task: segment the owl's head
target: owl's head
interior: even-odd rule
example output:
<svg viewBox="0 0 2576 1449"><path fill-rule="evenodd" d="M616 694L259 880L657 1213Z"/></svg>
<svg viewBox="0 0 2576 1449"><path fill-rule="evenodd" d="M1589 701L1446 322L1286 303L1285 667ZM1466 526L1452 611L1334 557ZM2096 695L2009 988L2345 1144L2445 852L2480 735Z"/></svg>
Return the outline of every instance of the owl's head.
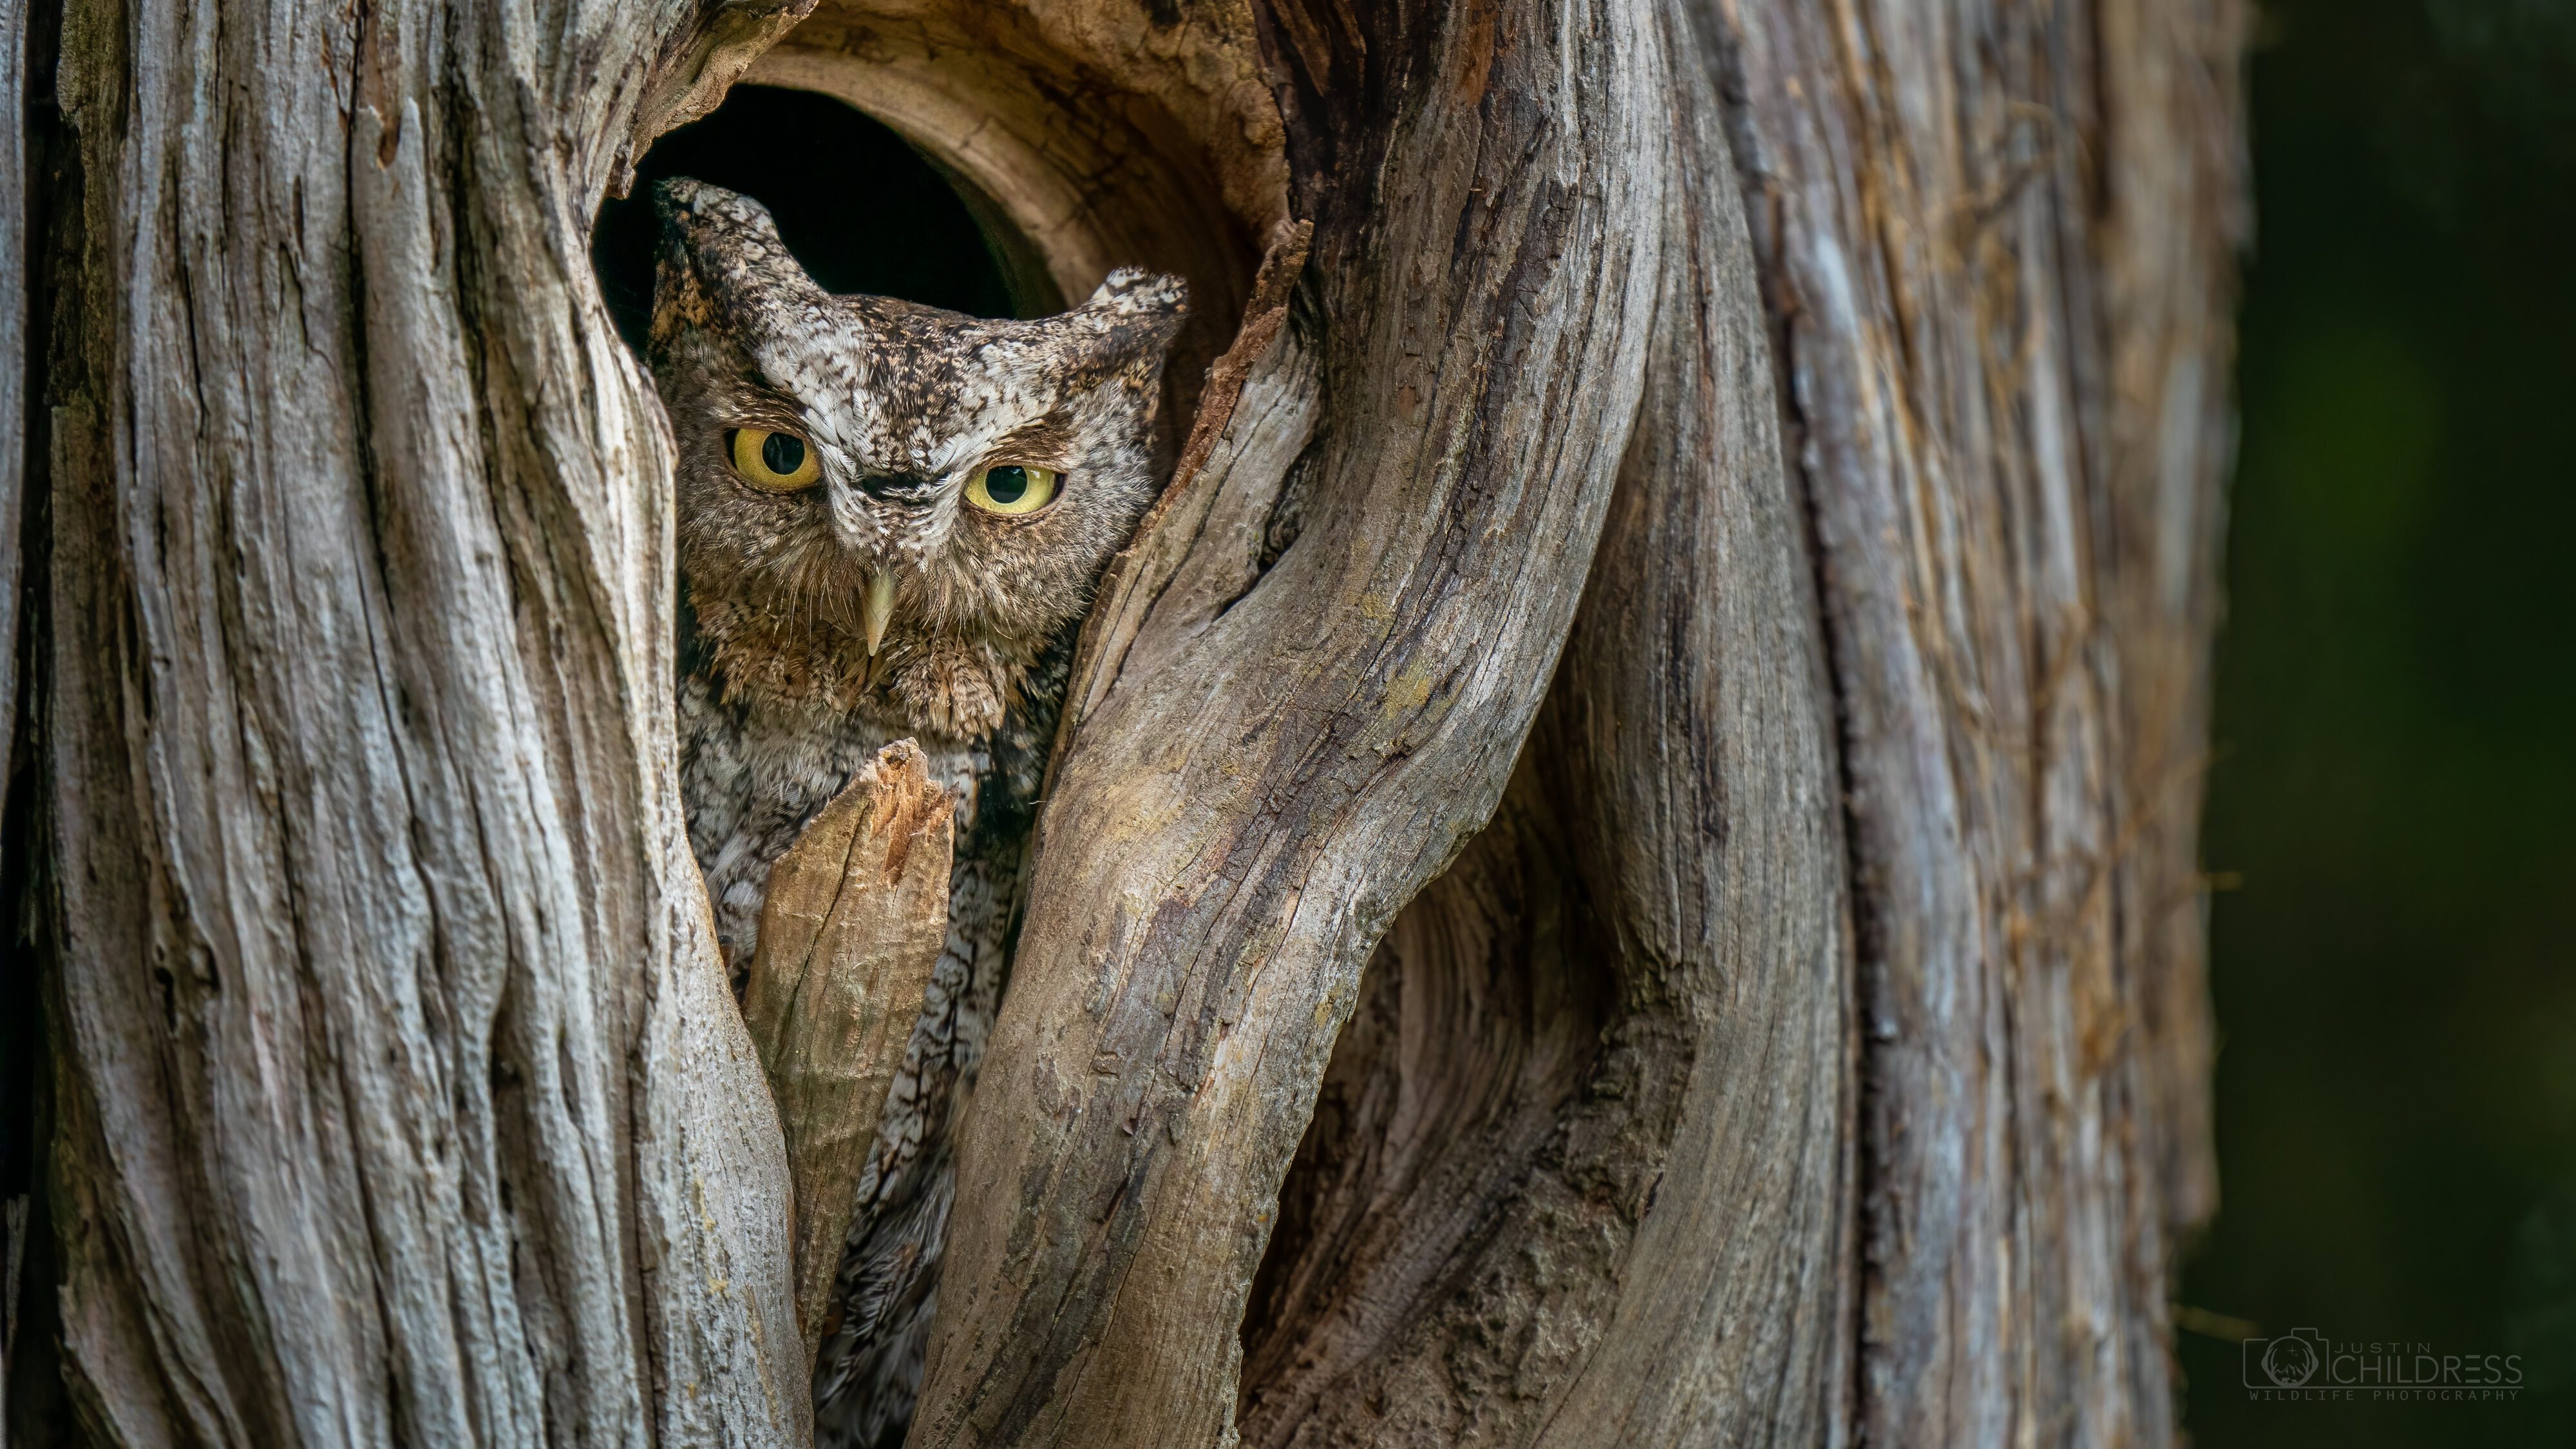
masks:
<svg viewBox="0 0 2576 1449"><path fill-rule="evenodd" d="M1080 308L1032 321L980 320L888 298L826 294L788 253L760 203L703 183L672 179L656 189L662 232L650 359L678 442L678 548L700 634L727 696L773 707L875 712L897 726L960 739L989 734L1045 645L1086 609L1099 574L1154 497L1150 439L1164 356L1186 308L1179 279L1131 270L1116 271Z"/></svg>

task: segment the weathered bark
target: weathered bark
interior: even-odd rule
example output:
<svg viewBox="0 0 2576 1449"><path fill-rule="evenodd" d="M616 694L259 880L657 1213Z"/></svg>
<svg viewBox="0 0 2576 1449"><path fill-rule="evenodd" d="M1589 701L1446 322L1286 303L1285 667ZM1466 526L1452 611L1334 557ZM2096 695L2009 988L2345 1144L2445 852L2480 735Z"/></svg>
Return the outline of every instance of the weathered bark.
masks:
<svg viewBox="0 0 2576 1449"><path fill-rule="evenodd" d="M712 106L735 74L836 93L899 126L973 187L1068 296L1120 261L1188 275L1196 313L1171 385L1176 477L1090 619L1039 827L1016 967L969 1117L917 1445L2112 1443L2173 1438L2163 1298L2173 1235L2212 1206L2194 838L2238 194L2235 1L1487 0L1444 9L1247 0L828 0L799 30L779 5L201 9L83 0L67 9L62 83L83 189L47 331L47 712L63 1127L54 1162L67 1360L90 1431L105 1442L800 1442L828 1180L875 1117L888 1015L806 1031L764 974L751 999L786 1131L718 973L672 785L668 436L587 275L586 219L655 132ZM928 925L917 811L864 822L855 795L799 851L892 884L814 911L806 976L892 1008Z"/></svg>
<svg viewBox="0 0 2576 1449"><path fill-rule="evenodd" d="M1655 332L1608 522L1567 652L1503 813L1400 918L1364 989L1387 1041L1357 1037L1336 1049L1341 1121L1319 1117L1293 1180L1322 1199L1283 1226L1268 1269L1289 1291L1248 1322L1245 1437L1255 1443L1817 1444L1843 1432L1851 1171L1845 1147L1849 968L1819 647L1793 497L1781 466L1763 320L1714 90L1687 31L1667 16L1639 27L1659 66L1639 81L1678 122L1658 142L1669 189L1638 221L1664 240Z"/></svg>
<svg viewBox="0 0 2576 1449"><path fill-rule="evenodd" d="M946 934L954 809L949 796L928 780L926 756L911 741L886 746L811 823L771 870L741 1007L781 1119L792 1197L793 1284L808 1365L816 1354L868 1155Z"/></svg>
<svg viewBox="0 0 2576 1449"><path fill-rule="evenodd" d="M2165 1305L2171 1233L2210 1208L2198 891L2193 869L2219 465L2225 454L2226 311L2237 213L2236 6L2228 1L1988 7L1852 3L1728 5L1717 28L1738 98L1733 126L1791 385L1792 439L1814 512L1844 737L1865 1014L1860 1435L1871 1443L2166 1442L2174 1433Z"/></svg>
<svg viewBox="0 0 2576 1449"><path fill-rule="evenodd" d="M30 196L27 75L29 48L29 0L0 0L0 196L8 199L0 214L0 720L15 722L19 687L18 631L29 394L27 377L30 249L27 200ZM0 1304L0 1320L5 1320L15 1295ZM6 777L6 763L0 761L0 777ZM6 1424L0 1421L0 1438L5 1438ZM14 1232L9 1244L22 1245Z"/></svg>
<svg viewBox="0 0 2576 1449"><path fill-rule="evenodd" d="M81 250L53 349L51 750L63 1035L55 1184L67 1369L90 1434L117 1443L498 1442L776 1444L800 1435L807 1404L788 1283L780 1131L720 971L674 788L668 436L636 364L612 334L586 263L586 225L619 150L720 59L709 40L773 33L793 17L775 7L196 6L81 0L65 9L58 97L79 144Z"/></svg>
<svg viewBox="0 0 2576 1449"><path fill-rule="evenodd" d="M1392 197L1368 246L1324 217L1313 265L1320 335L1283 328L1255 358L1231 417L1201 416L1209 461L1176 482L1095 613L1066 746L1042 819L1021 949L984 1072L1007 1096L983 1095L960 1155L960 1201L916 1445L1022 1442L1203 1445L1223 1436L1242 1386L1231 1347L1291 1157L1370 945L1493 811L1562 647L1642 390L1666 247L1659 227L1670 182L1660 50L1650 10L1613 5L1592 16L1531 10L1497 18L1523 41L1497 55L1493 34L1462 23L1423 41L1416 105L1389 132L1376 185ZM1296 462L1300 531L1265 570L1263 544Z"/></svg>

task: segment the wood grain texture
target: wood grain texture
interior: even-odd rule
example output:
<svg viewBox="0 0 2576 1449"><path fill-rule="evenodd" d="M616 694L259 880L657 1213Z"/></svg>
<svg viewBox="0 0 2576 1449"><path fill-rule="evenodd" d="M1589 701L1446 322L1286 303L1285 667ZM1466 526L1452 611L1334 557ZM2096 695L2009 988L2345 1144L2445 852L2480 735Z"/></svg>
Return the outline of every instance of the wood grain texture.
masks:
<svg viewBox="0 0 2576 1449"><path fill-rule="evenodd" d="M21 537L29 492L26 463L36 391L30 386L30 325L35 279L30 217L38 213L40 189L35 179L29 78L36 62L30 29L31 0L0 0L0 656L0 727L9 729L10 744L0 750L0 783L14 777L20 715L21 603L25 556ZM10 1441L12 1372L23 1336L21 1291L36 1205L31 1183L0 1184L0 1449ZM25 1055L13 1062L0 1057L0 1103L29 1102L32 1119L38 1071ZM35 1155L33 1121L0 1125L0 1141L22 1140ZM31 982L7 981L13 1005L39 997ZM36 1034L23 1024L10 1049L24 1053Z"/></svg>
<svg viewBox="0 0 2576 1449"><path fill-rule="evenodd" d="M2136 987L2143 1159L2163 1198L2169 1243L2178 1245L2215 1213L2219 1200L2211 1105L2215 1040L2205 965L2207 894L2197 847L2209 743L2211 646L2222 604L2220 579L2226 483L2234 458L2233 361L2238 262L2251 237L2241 53L2249 20L2241 0L2165 4L2105 0L2098 12L2106 186L2097 223L2103 319L2106 459L2096 560L2122 687L2118 753L2125 847L2118 855L2122 958Z"/></svg>
<svg viewBox="0 0 2576 1449"><path fill-rule="evenodd" d="M1652 369L1649 347L1672 241L1661 224L1674 178L1667 40L1651 6L1532 5L1460 12L1422 35L1421 68L1390 93L1384 159L1344 174L1385 202L1364 232L1317 221L1312 304L1252 370L1223 435L1113 577L1092 623L1073 730L1042 821L1032 900L1015 975L966 1144L948 1279L917 1443L1204 1444L1227 1437L1240 1383L1231 1348L1287 1165L1368 946L1493 810L1554 666ZM1273 559L1266 527L1292 498L1300 527ZM1828 937L1811 933L1803 965L1834 977ZM1807 840L1824 840L1825 793L1809 791ZM1734 300L1740 343L1754 304L1747 273ZM1785 674L1810 692L1816 675L1791 649ZM1772 581L1795 577L1785 539ZM1805 770L1822 770L1812 729Z"/></svg>
<svg viewBox="0 0 2576 1449"><path fill-rule="evenodd" d="M640 147L748 73L880 107L1027 227L1050 275L1184 257L1202 308L1175 478L1089 620L1041 818L1015 973L970 1112L917 1446L2122 1444L2175 1438L2164 1298L2174 1239L2213 1205L2195 831L2226 429L2227 306L2242 217L2239 0L1479 0L1449 8L1294 0L833 0L762 58L799 6L73 3L62 43L79 215L53 221L45 427L45 812L61 941L55 1182L65 1357L86 1437L115 1444L804 1443L818 1223L791 1219L791 1184L846 1171L862 1145L944 834L910 775L843 797L793 859L763 949L806 941L803 971L755 969L759 1047L725 992L673 782L669 437L588 276L588 218Z"/></svg>
<svg viewBox="0 0 2576 1449"><path fill-rule="evenodd" d="M1691 31L1664 17L1656 81L1676 118L1659 161L1675 179L1656 214L1664 260L1645 388L1570 644L1501 813L1405 911L1376 957L1295 1169L1247 1335L1243 1437L1252 1444L1811 1445L1846 1432L1852 1171L1847 1149L1850 969L1822 655L1795 498L1781 464L1766 325L1713 87Z"/></svg>
<svg viewBox="0 0 2576 1449"><path fill-rule="evenodd" d="M929 780L924 752L909 739L887 746L809 825L771 870L742 1009L779 1113L793 1195L794 1287L809 1366L819 1344L867 1156L947 931L954 802Z"/></svg>
<svg viewBox="0 0 2576 1449"><path fill-rule="evenodd" d="M2208 1210L2207 1031L2196 882L2191 872L2224 419L2228 281L2240 219L2239 9L2223 0L2185 5L1726 1L1710 7L1789 394L1790 445L1811 504L1842 725L1865 1022L1860 1434L1865 1443L2168 1443L2175 1433L2165 1302L2174 1231Z"/></svg>
<svg viewBox="0 0 2576 1449"><path fill-rule="evenodd" d="M182 5L83 0L66 11L60 95L86 181L53 457L52 801L66 999L56 1171L68 1368L90 1437L120 1444L796 1443L808 1404L788 1277L785 1169L761 1071L726 989L680 817L673 758L669 441L646 383L608 324L587 265L588 220L662 63L724 17L700 6Z"/></svg>
<svg viewBox="0 0 2576 1449"><path fill-rule="evenodd" d="M26 502L26 459L30 410L36 404L29 387L31 287L33 275L29 221L35 198L35 180L31 173L28 79L33 59L29 32L31 0L0 0L0 102L0 199L0 298L0 719L15 724L20 685L18 640L23 553L20 538ZM0 751L0 779L6 778L15 741ZM14 1308L14 1299L0 1304L0 1315ZM5 1437L5 1414L0 1414L0 1437ZM0 1395L5 1395L5 1374L0 1374ZM5 1343L0 1343L0 1362L5 1362ZM13 1233L8 1245L21 1246Z"/></svg>

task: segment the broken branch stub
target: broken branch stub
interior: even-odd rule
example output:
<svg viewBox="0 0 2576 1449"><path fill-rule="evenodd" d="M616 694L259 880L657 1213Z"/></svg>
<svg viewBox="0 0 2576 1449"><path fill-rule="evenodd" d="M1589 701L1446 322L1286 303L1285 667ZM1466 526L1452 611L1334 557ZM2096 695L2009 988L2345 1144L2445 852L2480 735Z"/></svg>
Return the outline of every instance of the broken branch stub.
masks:
<svg viewBox="0 0 2576 1449"><path fill-rule="evenodd" d="M928 778L926 757L912 740L886 746L808 826L772 870L742 1007L782 1121L792 1188L793 1280L798 1319L809 1365L816 1353L866 1157L946 934L954 801Z"/></svg>

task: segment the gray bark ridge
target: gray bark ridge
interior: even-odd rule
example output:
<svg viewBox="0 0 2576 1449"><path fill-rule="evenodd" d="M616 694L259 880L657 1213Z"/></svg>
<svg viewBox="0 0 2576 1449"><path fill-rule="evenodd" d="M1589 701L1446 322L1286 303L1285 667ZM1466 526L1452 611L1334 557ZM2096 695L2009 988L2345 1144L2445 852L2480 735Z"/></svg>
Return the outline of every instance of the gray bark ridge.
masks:
<svg viewBox="0 0 2576 1449"><path fill-rule="evenodd" d="M1714 87L1691 32L1664 14L1673 184L1652 223L1666 238L1647 384L1571 638L1500 815L1405 911L1373 960L1298 1162L1247 1329L1244 1440L1262 1446L1516 1444L1607 1446L1836 1443L1848 1435L1851 1347L1850 959L1823 659L1796 498L1781 462L1766 323Z"/></svg>
<svg viewBox="0 0 2576 1449"><path fill-rule="evenodd" d="M1787 378L1791 448L1809 504L1843 737L1862 1015L1859 1434L1868 1443L2169 1443L2176 1433L2167 1300L2175 1239L2212 1206L2205 1090L2210 1056L2196 841L2226 415L2223 371L2242 182L2237 63L2245 11L2233 0L1915 6L1872 1L1828 8L1769 1L1702 9L1727 75L1731 130Z"/></svg>
<svg viewBox="0 0 2576 1449"><path fill-rule="evenodd" d="M1679 186L1728 180L1712 101L1686 143L1674 139L1675 42L1656 6L1527 4L1452 16L1427 42L1375 178L1368 236L1317 232L1312 308L1257 348L1201 469L1185 471L1094 612L1069 741L1048 793L1021 951L962 1152L959 1204L916 1444L1204 1444L1232 1439L1241 1368L1234 1342L1287 1170L1371 945L1491 815L1548 688L1614 491L1624 485L1710 511L1632 521L1623 566L1669 548L1686 560L1603 596L1604 710L1636 705L1657 748L1729 734L1743 811L1723 884L1697 856L1723 791L1716 757L1683 758L1607 812L1649 838L1585 863L1602 871L1659 860L1686 874L1618 903L1640 975L1655 974L1688 1040L1656 1053L1650 1148L1606 1151L1632 1173L1608 1267L1577 1266L1606 1290L1568 1299L1570 1340L1537 1369L1537 1408L1634 1393L1637 1369L1680 1371L1668 1401L1624 1399L1594 1422L1505 1411L1555 1442L1688 1442L1729 1399L1791 1384L1783 1424L1826 1423L1837 1360L1829 1331L1709 1339L1710 1357L1671 1361L1672 1335L1769 1313L1783 1292L1810 1331L1838 1322L1844 972L1817 649L1776 442L1757 297L1740 223L1700 227ZM1762 1134L1679 1159L1668 1217L1646 1211L1680 1119L1713 1125L1744 1102L1769 1049L1802 1106L1783 1120L1790 1164L1748 1194L1789 1229L1739 1240L1768 1265L1780 1247L1806 1266L1781 1281L1730 1272L1689 1230L1737 1202L1723 1167L1780 1145ZM1601 763L1638 741L1578 726L1565 790L1599 793L1643 762ZM1761 1006L1715 1026L1735 950ZM1641 1216L1637 1283L1671 1270L1669 1297L1618 1291ZM1743 590L1741 613L1693 614L1721 578ZM1291 510L1300 524L1282 553L1270 522ZM1691 679L1669 700L1657 669ZM1635 609L1659 632L1626 639Z"/></svg>
<svg viewBox="0 0 2576 1449"><path fill-rule="evenodd" d="M587 260L588 220L647 99L686 89L740 31L741 12L691 5L195 7L97 0L66 12L60 91L83 171L77 376L57 379L50 710L64 1013L57 1160L67 1372L90 1433L114 1444L792 1444L809 1406L788 1278L786 1170L761 1070L724 984L680 814L673 755L669 438L649 389L601 310Z"/></svg>
<svg viewBox="0 0 2576 1449"><path fill-rule="evenodd" d="M1974 4L1481 0L1453 7L1030 0L937 15L869 0L775 71L902 84L955 163L1045 164L1061 116L1103 113L1062 174L997 197L1081 197L1049 261L1150 240L1163 196L1226 307L1250 297L1166 500L1102 591L1042 818L1019 967L972 1114L916 1445L1305 1443L2164 1442L2174 1433L2164 1294L2173 1241L2212 1205L2195 830L2226 422L2227 299L2241 221L2240 0ZM587 222L654 133L709 108L799 5L226 7L78 0L63 15L62 113L78 140L78 217L55 220L45 451L24 483L49 509L42 714L58 972L53 1183L66 1369L87 1431L116 1443L802 1443L808 1409L779 1121L715 955L673 783L668 431L588 276ZM977 144L976 87L1013 89L1009 146ZM1157 149L1144 182L1111 175L1131 140ZM1267 232L1282 189L1313 228Z"/></svg>

